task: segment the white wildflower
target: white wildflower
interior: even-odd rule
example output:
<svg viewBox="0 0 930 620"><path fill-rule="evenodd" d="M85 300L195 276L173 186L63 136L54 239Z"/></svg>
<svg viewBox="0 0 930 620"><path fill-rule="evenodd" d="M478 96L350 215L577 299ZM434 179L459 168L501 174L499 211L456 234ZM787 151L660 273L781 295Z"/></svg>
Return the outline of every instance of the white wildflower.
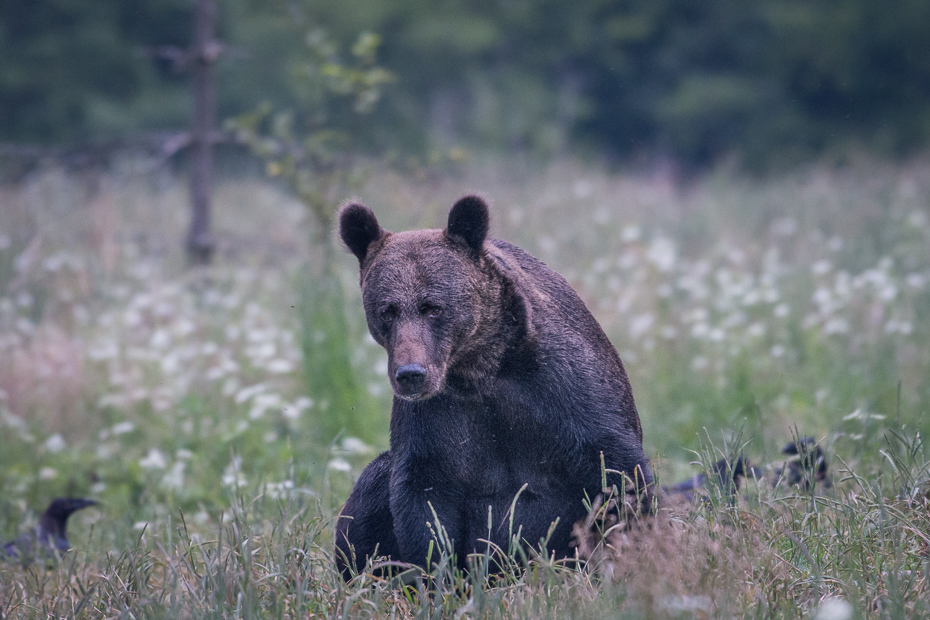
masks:
<svg viewBox="0 0 930 620"><path fill-rule="evenodd" d="M927 214L923 211L918 209L913 211L908 217L907 220L908 225L912 226L916 228L921 228L928 224L928 219Z"/></svg>
<svg viewBox="0 0 930 620"><path fill-rule="evenodd" d="M162 371L165 375L172 375L176 373L180 367L180 362L176 353L172 352L162 357L160 364Z"/></svg>
<svg viewBox="0 0 930 620"><path fill-rule="evenodd" d="M889 280L885 282L884 286L879 288L878 295L881 300L886 302L894 300L897 296L898 290L895 284Z"/></svg>
<svg viewBox="0 0 930 620"><path fill-rule="evenodd" d="M129 421L124 421L116 424L112 426L110 430L113 435L120 435L124 434L129 433L135 430L135 426L133 422Z"/></svg>
<svg viewBox="0 0 930 620"><path fill-rule="evenodd" d="M386 393L387 389L384 383L378 382L370 382L366 384L366 391L372 396L377 398L381 396ZM625 355L623 359L626 359Z"/></svg>
<svg viewBox="0 0 930 620"><path fill-rule="evenodd" d="M588 179L577 179L573 185L573 193L575 198L582 199L590 197L593 192L593 184ZM599 208L595 213L595 221L602 224L605 223L610 213L604 208ZM602 213L602 221L598 221L598 215Z"/></svg>
<svg viewBox="0 0 930 620"><path fill-rule="evenodd" d="M762 294L762 300L765 302L770 304L778 301L780 297L778 290L772 286L770 286L763 289Z"/></svg>
<svg viewBox="0 0 930 620"><path fill-rule="evenodd" d="M279 499L291 496L295 485L292 480L285 480L278 483L267 483L265 486L265 492L271 499Z"/></svg>
<svg viewBox="0 0 930 620"><path fill-rule="evenodd" d="M815 275L823 275L831 271L832 267L831 262L825 259L821 259L813 264L811 268L811 272Z"/></svg>
<svg viewBox="0 0 930 620"><path fill-rule="evenodd" d="M170 302L166 301L160 301L153 306L152 310L155 315L161 318L170 318L175 312L175 308Z"/></svg>
<svg viewBox="0 0 930 620"><path fill-rule="evenodd" d="M240 471L242 460L240 456L234 456L224 471L222 478L222 484L225 486L232 486L241 487L246 485L247 481Z"/></svg>
<svg viewBox="0 0 930 620"><path fill-rule="evenodd" d="M186 463L182 461L177 461L162 479L161 484L164 488L174 490L181 490L184 486L184 474Z"/></svg>
<svg viewBox="0 0 930 620"><path fill-rule="evenodd" d="M677 252L674 243L669 239L662 237L657 237L652 243L647 253L647 259L654 264L659 271L667 273L671 271L675 264Z"/></svg>
<svg viewBox="0 0 930 620"><path fill-rule="evenodd" d="M95 361L102 361L110 359L116 359L119 355L119 349L117 344L114 340L109 342L100 343L90 348L87 353L88 358Z"/></svg>
<svg viewBox="0 0 930 620"><path fill-rule="evenodd" d="M702 307L698 307L685 314L685 320L688 322L698 323L702 323L708 321L709 317L709 313L707 309Z"/></svg>
<svg viewBox="0 0 930 620"><path fill-rule="evenodd" d="M843 417L843 421L858 420L868 420L872 419L877 420L883 420L887 417L885 415L872 413L864 411L858 408L857 409Z"/></svg>
<svg viewBox="0 0 930 620"><path fill-rule="evenodd" d="M146 457L145 457L139 461L139 466L144 469L154 470L155 469L165 469L167 466L167 461L165 456L158 448L151 448Z"/></svg>
<svg viewBox="0 0 930 620"><path fill-rule="evenodd" d="M891 319L885 324L885 332L889 334L899 333L903 335L910 335L913 330L913 326L911 322L905 320Z"/></svg>
<svg viewBox="0 0 930 620"><path fill-rule="evenodd" d="M239 388L239 384L238 380L234 377L229 377L224 381L221 392L224 396L228 397L232 396L238 392Z"/></svg>
<svg viewBox="0 0 930 620"><path fill-rule="evenodd" d="M660 610L668 612L674 612L676 616L683 612L690 614L704 615L713 612L715 609L714 603L710 597L702 595L685 595L681 596L666 596L657 601L656 606Z"/></svg>
<svg viewBox="0 0 930 620"><path fill-rule="evenodd" d="M39 471L39 479L44 480L52 480L58 476L58 471L51 467L42 467Z"/></svg>
<svg viewBox="0 0 930 620"><path fill-rule="evenodd" d="M237 404L241 404L249 400L255 396L264 392L268 389L268 386L263 383L259 383L242 389L236 393L234 400Z"/></svg>
<svg viewBox="0 0 930 620"><path fill-rule="evenodd" d="M758 289L750 289L743 297L742 304L747 307L752 306L759 302L761 297L760 293Z"/></svg>
<svg viewBox="0 0 930 620"><path fill-rule="evenodd" d="M177 337L183 338L191 334L196 328L195 324L190 320L186 318L182 318L175 322L173 331Z"/></svg>
<svg viewBox="0 0 930 620"><path fill-rule="evenodd" d="M35 327L31 321L25 317L20 317L15 323L16 329L22 334L26 336L32 335L35 330Z"/></svg>
<svg viewBox="0 0 930 620"><path fill-rule="evenodd" d="M253 420L263 417L266 411L270 409L280 409L283 403L280 395L273 393L263 393L255 396L252 402L252 406L249 413L249 418Z"/></svg>
<svg viewBox="0 0 930 620"><path fill-rule="evenodd" d="M55 433L47 438L44 445L47 450L52 453L60 452L68 446L61 434Z"/></svg>
<svg viewBox="0 0 930 620"><path fill-rule="evenodd" d="M815 620L849 620L853 614L853 609L850 603L844 599L837 597L829 597L822 601L817 609Z"/></svg>
<svg viewBox="0 0 930 620"><path fill-rule="evenodd" d="M906 276L905 280L908 286L918 290L922 290L926 284L926 278L922 274L918 273L911 273Z"/></svg>
<svg viewBox="0 0 930 620"><path fill-rule="evenodd" d="M706 338L710 331L710 326L706 323L701 322L694 325L691 330L691 336L697 339L701 339Z"/></svg>
<svg viewBox="0 0 930 620"><path fill-rule="evenodd" d="M372 448L366 444L360 438L349 436L343 439L341 443L342 450L350 454L366 454L371 452Z"/></svg>
<svg viewBox="0 0 930 620"><path fill-rule="evenodd" d="M272 374L281 374L288 373L294 370L294 363L288 360L279 358L271 361L265 365L265 369Z"/></svg>
<svg viewBox="0 0 930 620"><path fill-rule="evenodd" d="M277 350L276 346L274 342L266 342L249 346L246 350L246 355L254 362L271 358L276 354Z"/></svg>
<svg viewBox="0 0 930 620"><path fill-rule="evenodd" d="M821 287L816 289L812 298L814 302L820 307L822 312L828 312L831 306L832 296L830 289Z"/></svg>
<svg viewBox="0 0 930 620"><path fill-rule="evenodd" d="M286 418L292 420L298 419L301 413L313 405L313 401L309 397L301 396L291 404L287 405L282 408L282 415Z"/></svg>
<svg viewBox="0 0 930 620"><path fill-rule="evenodd" d="M654 316L650 313L647 312L637 316L632 319L629 330L631 339L633 340L637 340L647 333L654 323Z"/></svg>
<svg viewBox="0 0 930 620"><path fill-rule="evenodd" d="M344 459L340 458L334 458L327 464L327 468L335 471L346 472L351 471L352 467L350 463Z"/></svg>
<svg viewBox="0 0 930 620"><path fill-rule="evenodd" d="M152 349L161 350L167 348L171 342L170 336L167 330L159 327L152 335L149 340L149 345Z"/></svg>

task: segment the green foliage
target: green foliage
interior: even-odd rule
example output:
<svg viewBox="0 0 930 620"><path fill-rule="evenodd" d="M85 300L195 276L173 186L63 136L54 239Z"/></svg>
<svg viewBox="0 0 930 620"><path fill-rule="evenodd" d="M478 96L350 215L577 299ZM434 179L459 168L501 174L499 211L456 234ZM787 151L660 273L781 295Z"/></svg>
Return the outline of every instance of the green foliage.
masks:
<svg viewBox="0 0 930 620"><path fill-rule="evenodd" d="M485 618L722 617L796 618L831 612L873 618L927 617L930 472L924 439L930 431L930 221L926 209L930 171L925 161L891 169L869 161L846 173L822 167L775 180L752 180L720 174L700 179L689 192L568 162L528 173L511 164L469 161L455 178L420 180L374 164L358 190L372 199L390 230L439 225L462 186L479 187L495 200L494 235L518 243L568 278L621 351L642 416L647 450L664 484L686 477L741 448L758 465L781 458L778 451L796 430L821 439L831 464L834 488L809 490L752 485L736 500L712 487L704 501L626 535L618 557L608 552L581 571L514 546L530 566L490 576L486 554L474 557L470 575L454 571L440 544L433 549L440 565L407 585L365 574L345 585L332 560L333 519L365 464L388 444L389 389L382 350L365 334L354 256L334 255L329 274L318 273L320 247L306 242L321 225L284 185L240 178L218 186L216 222L222 245L215 264L191 273L176 241L186 224L186 185L180 180L116 173L88 194L68 173L43 169L3 192L10 209L0 240L0 541L29 529L50 497L89 494L102 504L74 515L69 531L75 550L47 569L0 562L0 609L5 617L308 617L481 617Z"/></svg>
<svg viewBox="0 0 930 620"><path fill-rule="evenodd" d="M298 110L274 113L270 104L262 104L257 111L229 120L227 126L265 163L268 176L282 179L314 218L320 264L309 267L299 283L302 363L308 393L314 394L321 412L318 436L328 441L343 432L375 442L381 433L379 426L384 423L383 404L370 397L352 364L350 342L354 341L346 317L345 296L340 277L336 272L332 250L333 217L337 206L361 180L354 164L355 150L352 130L357 118L370 113L381 96L382 87L393 80L391 74L376 65L376 54L381 38L368 32L361 34L351 48L352 65L345 63L321 30L312 30L306 36L307 58L292 68L300 97Z"/></svg>
<svg viewBox="0 0 930 620"><path fill-rule="evenodd" d="M375 64L380 37L367 32L361 34L351 48L353 65L345 64L321 30L312 30L306 36L307 58L292 68L300 102L296 111L274 112L270 103L264 103L254 112L231 119L226 125L236 133L237 139L265 161L268 176L281 177L319 222L319 242L328 247L335 207L358 181L353 159L357 151L352 130L358 117L370 113L381 96L382 87L393 80L392 75ZM323 272L330 274L328 263Z"/></svg>
<svg viewBox="0 0 930 620"><path fill-rule="evenodd" d="M581 148L641 161L666 157L690 165L704 165L736 152L747 166L763 168L826 154L842 162L854 146L896 155L925 147L930 139L930 43L924 32L930 11L924 0L898 0L889 5L860 0L814 2L713 0L607 2L603 0L512 2L430 2L423 0L347 0L343 2L227 0L220 2L220 35L235 51L218 62L220 117L236 116L269 100L274 110L320 108L320 87L307 84L307 32L312 50L328 58L334 48L317 34L322 30L343 44L368 31L352 50L360 60L383 37L381 52L385 69L401 77L393 97L372 114L350 123L355 146L420 155L457 146L523 150L546 157ZM188 45L193 2L183 0L9 1L0 6L0 138L19 141L84 139L124 131L187 125L186 78L150 52L159 45ZM373 104L388 73L369 68L347 71L344 63L325 60L310 71L324 73L330 89L356 92L355 107Z"/></svg>
<svg viewBox="0 0 930 620"><path fill-rule="evenodd" d="M188 106L183 86L166 65L143 57L143 46L185 44L191 25L188 20L189 4L183 0L160 0L156 2L133 2L82 0L11 0L0 5L0 138L4 141L73 141L111 135L143 127L161 129L166 121L176 123L187 116Z"/></svg>
<svg viewBox="0 0 930 620"><path fill-rule="evenodd" d="M377 577L368 569L345 584L332 557L332 513L313 497L273 498L239 489L229 495L229 509L204 521L185 509L163 515L161 522L138 528L117 519L100 519L89 536L85 527L71 528L76 547L63 561L40 568L0 562L0 587L5 617L24 618L80 616L99 619L121 614L137 617L275 617L540 618L745 617L778 618L819 617L929 618L930 565L926 555L930 525L927 512L930 481L918 438L896 438L885 445L889 468L845 470L833 489L808 491L752 485L738 500L702 501L680 508L666 506L660 514L642 519L582 568L552 560L519 546L511 550L519 560L490 574L490 552L469 557L469 573L457 570L440 543L433 547L434 566L428 571L413 567L391 578ZM706 445L711 460L729 449ZM910 491L896 495L892 480Z"/></svg>
<svg viewBox="0 0 930 620"><path fill-rule="evenodd" d="M315 277L303 275L299 313L303 373L307 391L317 399L320 412L317 431L318 439L328 443L340 435L359 437L370 443L379 443L387 424L389 408L387 404L369 394L366 383L367 378L352 362L352 348L347 344L361 340L358 329L352 330L347 319L346 297L339 278L331 274Z"/></svg>

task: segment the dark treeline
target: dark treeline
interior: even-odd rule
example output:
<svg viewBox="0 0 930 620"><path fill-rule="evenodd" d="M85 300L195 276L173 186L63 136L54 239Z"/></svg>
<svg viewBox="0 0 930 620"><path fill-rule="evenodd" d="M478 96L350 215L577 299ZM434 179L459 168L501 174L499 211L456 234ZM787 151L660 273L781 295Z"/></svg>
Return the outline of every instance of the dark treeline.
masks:
<svg viewBox="0 0 930 620"><path fill-rule="evenodd" d="M306 109L307 37L319 48L322 37L345 55L361 32L373 32L382 38L377 61L396 76L374 113L352 127L361 140L376 148L415 152L430 147L470 146L517 148L548 155L572 149L646 161L659 157L702 165L734 152L749 166L765 167L858 148L895 156L925 146L930 138L930 3L925 0L624 0L338 0L220 0L222 39L235 49L219 64L220 118L245 113L267 100L277 109ZM147 130L184 128L190 109L187 77L175 61L158 52L159 46L190 44L194 0L5 0L0 3L0 142L41 143L80 142Z"/></svg>

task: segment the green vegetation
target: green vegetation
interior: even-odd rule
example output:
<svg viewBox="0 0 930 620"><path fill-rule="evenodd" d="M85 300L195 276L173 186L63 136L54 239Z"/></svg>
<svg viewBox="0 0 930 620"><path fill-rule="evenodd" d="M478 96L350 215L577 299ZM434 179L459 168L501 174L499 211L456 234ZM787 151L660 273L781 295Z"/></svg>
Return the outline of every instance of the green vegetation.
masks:
<svg viewBox="0 0 930 620"><path fill-rule="evenodd" d="M268 100L276 110L299 109L312 97L299 84L306 42L328 37L344 51L363 33L383 38L383 66L400 77L389 100L372 117L352 128L360 144L405 155L447 153L451 147L521 148L543 157L581 150L647 163L664 158L688 164L706 164L735 153L746 165L761 168L825 155L843 161L852 149L866 148L897 156L925 146L930 136L930 39L924 35L930 8L924 0L806 2L778 0L664 0L609 2L604 0L485 2L406 0L222 0L220 37L234 49L219 61L219 118L238 116ZM0 6L0 140L59 143L157 129L186 127L189 110L185 76L172 61L156 54L158 46L190 44L194 3L188 0L8 0Z"/></svg>
<svg viewBox="0 0 930 620"><path fill-rule="evenodd" d="M264 167L265 177L222 180L214 198L216 261L190 270L180 245L187 219L187 188L164 165L121 152L108 169L61 169L40 160L19 167L15 183L0 182L0 541L32 526L50 497L88 495L102 502L71 520L72 553L47 567L0 562L0 617L284 617L539 618L589 617L930 618L930 463L923 439L930 429L930 163L912 155L930 140L930 3L919 0L892 3L696 0L680 2L425 2L421 0L220 0L220 37L230 46L218 64L219 117ZM713 489L703 504L669 506L622 536L609 535L583 570L515 549L529 566L488 577L487 558L475 557L471 574L455 573L440 544L432 573L400 583L363 574L345 585L332 559L333 519L365 464L387 446L391 395L384 353L367 334L352 256L341 257L331 231L337 202L359 194L389 230L440 226L453 200L476 189L494 201L492 234L520 245L567 277L605 328L627 365L642 418L646 445L661 483L680 480L741 449L757 463L775 462L782 445L798 433L816 437L829 455L834 485L813 490L752 484L735 502ZM190 44L191 0L8 0L0 4L0 142L62 144L186 127L190 107L187 78L160 47ZM651 173L640 177L589 163L601 156ZM859 157L866 152L904 157L893 165ZM745 167L773 173L753 179L731 172ZM816 158L841 165L789 166ZM677 166L711 170L692 179Z"/></svg>
<svg viewBox="0 0 930 620"><path fill-rule="evenodd" d="M70 535L76 550L51 569L0 563L0 607L3 617L307 617L678 617L711 616L796 617L831 611L839 617L930 617L930 467L922 438L930 432L930 216L930 166L920 159L895 168L867 162L840 172L816 168L768 181L751 181L722 172L703 178L685 193L659 180L622 176L563 160L540 171L491 160L461 166L456 175L410 175L371 162L355 189L390 229L441 225L449 204L466 190L479 189L495 202L492 233L522 246L567 276L605 327L627 365L642 416L648 452L663 483L693 475L694 449L705 464L741 446L758 462L773 461L795 431L817 437L830 454L834 487L813 492L752 486L737 503L717 501L679 509L632 533L582 571L537 558L529 570L486 579L480 571L464 577L438 567L425 587L399 588L366 575L343 585L331 558L333 519L365 463L386 446L390 396L383 353L366 333L353 257L336 253L329 277L321 277L320 262L336 248L320 248L321 219L267 180L226 180L215 198L218 251L214 266L188 271L179 242L186 222L186 189L182 183L130 158L99 180L46 168L3 190L0 267L0 540L29 526L51 496L88 495L103 503L74 516Z"/></svg>

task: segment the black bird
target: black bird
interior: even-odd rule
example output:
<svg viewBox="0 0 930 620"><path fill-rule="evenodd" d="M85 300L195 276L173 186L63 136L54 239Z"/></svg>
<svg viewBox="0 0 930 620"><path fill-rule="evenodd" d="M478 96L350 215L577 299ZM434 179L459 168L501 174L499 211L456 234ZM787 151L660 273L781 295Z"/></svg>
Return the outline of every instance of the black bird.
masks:
<svg viewBox="0 0 930 620"><path fill-rule="evenodd" d="M791 456L785 462L763 468L752 466L741 454L733 463L724 458L715 463L708 472L702 472L689 479L670 486L661 487L666 497L680 496L691 502L699 489L707 489L713 482L727 495L736 493L739 489L743 478L750 477L760 480L766 478L773 487L782 484L808 489L811 484L821 482L827 487L831 486L826 455L813 437L802 437L784 446L782 453Z"/></svg>
<svg viewBox="0 0 930 620"><path fill-rule="evenodd" d="M782 469L776 469L774 474L777 479L784 479L789 486L799 485L804 489L809 488L812 483L822 482L827 488L833 485L828 474L828 462L822 449L812 437L803 437L786 445L781 452L790 455L797 455L798 458L787 461Z"/></svg>
<svg viewBox="0 0 930 620"><path fill-rule="evenodd" d="M95 500L80 498L56 498L49 505L40 518L39 523L35 530L27 533L3 545L1 555L28 561L38 556L49 558L60 556L70 549L66 531L68 518L78 510L97 504Z"/></svg>
<svg viewBox="0 0 930 620"><path fill-rule="evenodd" d="M689 479L670 486L662 487L662 490L666 496L674 496L679 495L690 501L694 498L695 492L699 489L707 489L711 483L716 484L726 495L735 494L740 486L742 478L749 476L759 478L764 474L760 469L753 466L741 455L732 463L726 459L719 460L711 468L711 473L702 472Z"/></svg>

